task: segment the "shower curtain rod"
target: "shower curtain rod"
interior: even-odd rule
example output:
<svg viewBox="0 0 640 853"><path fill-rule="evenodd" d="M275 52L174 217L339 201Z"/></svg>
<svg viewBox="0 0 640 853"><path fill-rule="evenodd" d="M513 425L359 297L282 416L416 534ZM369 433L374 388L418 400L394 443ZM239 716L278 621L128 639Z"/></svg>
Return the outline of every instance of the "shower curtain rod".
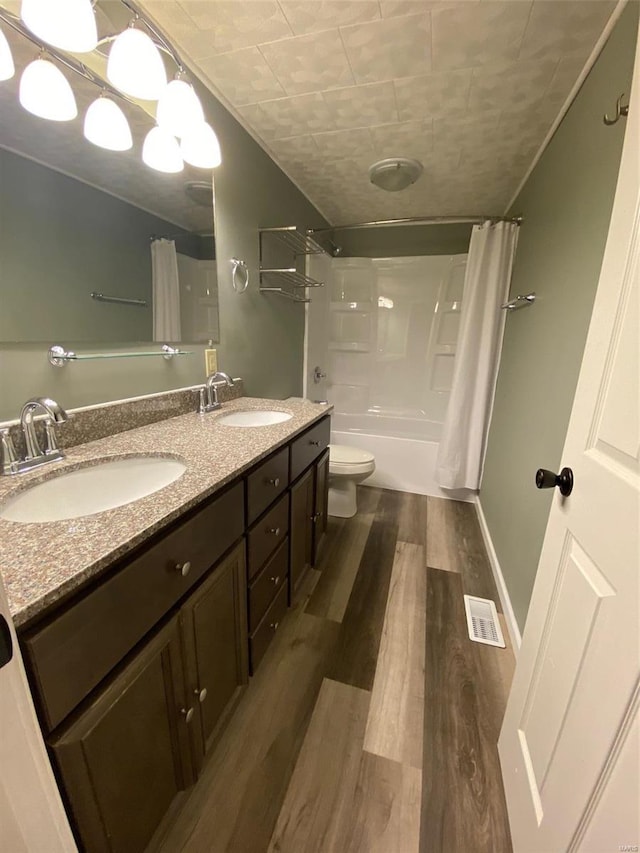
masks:
<svg viewBox="0 0 640 853"><path fill-rule="evenodd" d="M418 225L457 224L480 224L488 220L494 223L502 221L510 222L520 225L523 220L521 216L510 218L502 216L470 216L460 215L458 216L448 216L416 217L374 221L334 226L325 228L308 229L307 234L314 234L345 230L351 230L375 227Z"/></svg>

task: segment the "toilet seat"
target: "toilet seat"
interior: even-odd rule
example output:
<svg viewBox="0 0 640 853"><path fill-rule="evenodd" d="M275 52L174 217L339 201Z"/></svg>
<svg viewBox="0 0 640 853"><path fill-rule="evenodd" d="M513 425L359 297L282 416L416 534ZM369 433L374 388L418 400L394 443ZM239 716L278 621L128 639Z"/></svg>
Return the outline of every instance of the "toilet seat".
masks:
<svg viewBox="0 0 640 853"><path fill-rule="evenodd" d="M343 445L337 445L329 444L329 474L348 476L368 473L372 473L375 467L375 458L373 454L365 450Z"/></svg>

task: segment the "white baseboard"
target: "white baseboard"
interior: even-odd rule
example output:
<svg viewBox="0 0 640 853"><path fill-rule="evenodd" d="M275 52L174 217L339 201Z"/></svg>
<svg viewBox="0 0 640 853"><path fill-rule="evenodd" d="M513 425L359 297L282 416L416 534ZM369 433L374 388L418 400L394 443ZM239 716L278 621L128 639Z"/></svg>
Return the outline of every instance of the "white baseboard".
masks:
<svg viewBox="0 0 640 853"><path fill-rule="evenodd" d="M516 658L521 645L521 634L514 613L504 577L501 569L488 526L480 501L480 496L477 496L475 502L477 515L492 571L496 584L507 626L511 639L514 653Z"/></svg>

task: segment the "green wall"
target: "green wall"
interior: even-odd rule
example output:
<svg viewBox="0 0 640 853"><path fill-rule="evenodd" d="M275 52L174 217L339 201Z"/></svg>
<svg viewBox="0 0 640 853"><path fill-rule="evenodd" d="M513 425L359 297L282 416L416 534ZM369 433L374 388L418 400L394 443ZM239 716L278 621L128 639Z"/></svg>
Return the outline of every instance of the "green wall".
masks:
<svg viewBox="0 0 640 853"><path fill-rule="evenodd" d="M214 174L216 202L216 253L218 260L221 341L216 345L220 369L246 380L245 389L251 395L281 398L302 393L304 307L279 297L258 294L258 226L289 224L305 227L321 227L327 224L317 211L230 114L210 93L198 86L209 119L218 133L224 160ZM161 358L113 360L72 364L62 369L50 367L46 358L47 347L54 342L74 346L74 341L47 340L40 344L18 345L0 344L0 421L17 417L22 403L31 396L49 395L68 408L161 391L202 382L205 376L203 346L188 347L195 354L166 362ZM237 294L232 291L230 257L244 258L250 266L251 283L247 293ZM76 346L79 352L87 349L87 344Z"/></svg>
<svg viewBox="0 0 640 853"><path fill-rule="evenodd" d="M179 252L198 258L211 255L212 243L148 212L87 184L4 149L0 150L0 341L39 342L51 337L79 342L112 341L148 341L152 339L150 235L172 234ZM95 291L147 300L149 306L123 309L91 300L90 292Z"/></svg>
<svg viewBox="0 0 640 853"><path fill-rule="evenodd" d="M347 230L334 230L332 238L333 242L342 248L342 255L349 257L384 257L457 254L467 253L471 234L471 225L467 224L396 226Z"/></svg>
<svg viewBox="0 0 640 853"><path fill-rule="evenodd" d="M480 499L520 629L524 626L554 492L536 490L533 477L539 466L558 471L601 266L621 156L625 122L607 128L601 116L613 106L620 92L629 93L637 32L638 4L629 2L604 49L551 142L510 211L523 216L511 288L512 296L536 291L534 306L508 315Z"/></svg>

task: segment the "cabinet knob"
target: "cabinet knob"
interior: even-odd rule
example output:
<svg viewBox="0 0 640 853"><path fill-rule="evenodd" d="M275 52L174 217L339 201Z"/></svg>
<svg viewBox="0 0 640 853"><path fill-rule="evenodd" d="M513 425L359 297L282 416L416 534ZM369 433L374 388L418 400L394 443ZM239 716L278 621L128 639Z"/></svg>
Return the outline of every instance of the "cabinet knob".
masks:
<svg viewBox="0 0 640 853"><path fill-rule="evenodd" d="M278 527L274 527L276 528L271 528L266 531L275 536L279 536L280 534L280 528Z"/></svg>
<svg viewBox="0 0 640 853"><path fill-rule="evenodd" d="M206 687L201 689L197 688L194 691L194 696L195 694L198 698L199 702L202 703L206 700L207 695L207 691Z"/></svg>
<svg viewBox="0 0 640 853"><path fill-rule="evenodd" d="M194 709L191 707L187 709L183 707L180 712L183 716L187 724L189 724L193 718L194 714Z"/></svg>
<svg viewBox="0 0 640 853"><path fill-rule="evenodd" d="M323 512L321 511L316 513L310 517L312 521L312 522L316 523L318 521L322 518Z"/></svg>
<svg viewBox="0 0 640 853"><path fill-rule="evenodd" d="M320 447L320 441L318 440L310 440L309 443L312 446Z"/></svg>
<svg viewBox="0 0 640 853"><path fill-rule="evenodd" d="M277 476L276 478L271 478L267 480L268 484L272 485L277 488L280 484L280 480Z"/></svg>
<svg viewBox="0 0 640 853"><path fill-rule="evenodd" d="M174 569L180 573L182 577L186 577L189 573L191 568L191 564L190 561L186 561L182 564L177 564Z"/></svg>
<svg viewBox="0 0 640 853"><path fill-rule="evenodd" d="M271 582L276 586L278 586L280 582L280 576L270 577Z"/></svg>
<svg viewBox="0 0 640 853"><path fill-rule="evenodd" d="M277 621L275 622L270 624L271 629L275 632L278 629L279 625L279 621Z"/></svg>

